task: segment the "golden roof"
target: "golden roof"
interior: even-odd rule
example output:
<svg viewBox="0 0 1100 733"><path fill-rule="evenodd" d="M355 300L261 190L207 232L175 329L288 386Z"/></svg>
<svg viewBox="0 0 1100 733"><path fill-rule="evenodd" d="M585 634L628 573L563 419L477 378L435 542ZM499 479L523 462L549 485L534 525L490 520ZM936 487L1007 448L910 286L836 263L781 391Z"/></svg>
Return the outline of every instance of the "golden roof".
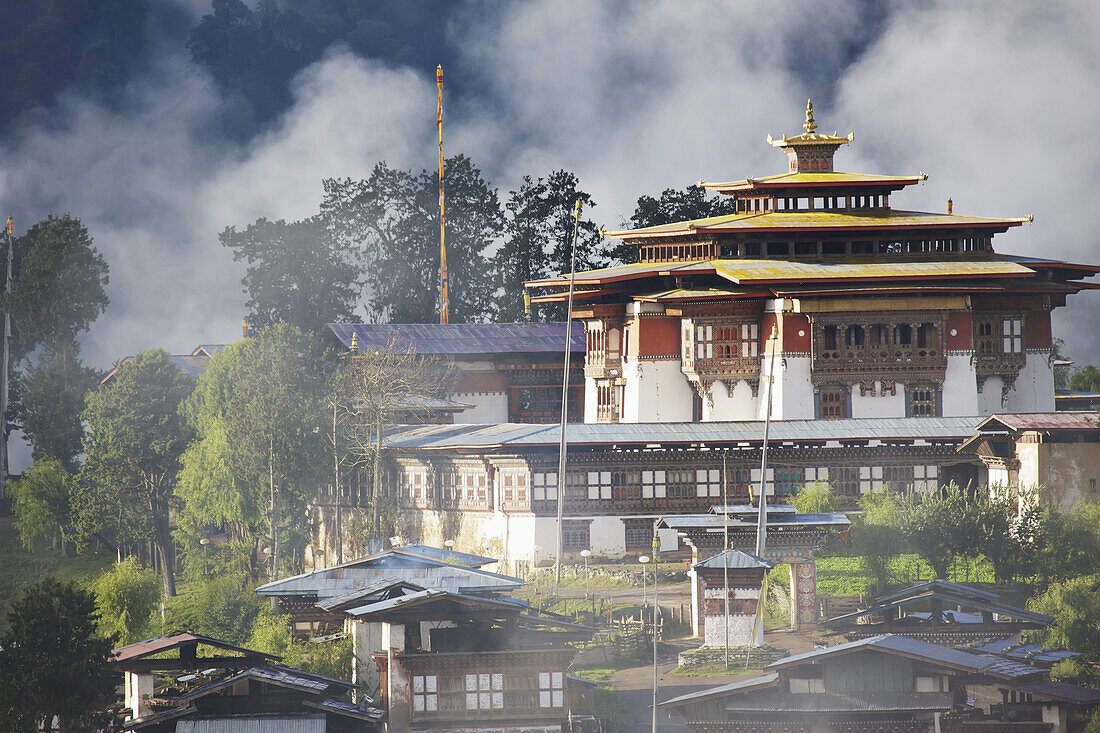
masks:
<svg viewBox="0 0 1100 733"><path fill-rule="evenodd" d="M838 137L835 131L831 136L814 132L817 126L813 116L812 102L808 99L806 113L806 119L803 125L804 133L790 138L784 134L780 140L775 140L769 133L767 140L773 146L782 148L809 145L831 145L836 146L850 142L854 140L854 132L845 137Z"/></svg>
<svg viewBox="0 0 1100 733"><path fill-rule="evenodd" d="M1028 222L1027 218L1003 219L887 209L857 209L841 211L779 211L759 213L741 213L666 224L637 229L605 232L606 236L635 239L775 231L787 229L804 231L878 228L886 230L896 229L955 228L1007 229Z"/></svg>
<svg viewBox="0 0 1100 733"><path fill-rule="evenodd" d="M720 192L726 192L770 188L780 188L812 185L817 186L864 186L891 187L895 189L915 184L927 179L927 174L922 173L915 176L897 176L833 172L799 172L773 175L759 178L748 178L740 180L724 182L714 182L700 181L698 185L703 188Z"/></svg>

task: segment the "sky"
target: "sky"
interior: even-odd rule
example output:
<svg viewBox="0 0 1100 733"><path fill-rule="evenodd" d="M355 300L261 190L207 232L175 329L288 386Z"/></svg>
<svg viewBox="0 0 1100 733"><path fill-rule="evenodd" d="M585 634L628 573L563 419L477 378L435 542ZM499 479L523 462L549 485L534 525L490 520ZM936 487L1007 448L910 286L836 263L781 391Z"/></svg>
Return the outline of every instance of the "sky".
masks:
<svg viewBox="0 0 1100 733"><path fill-rule="evenodd" d="M605 227L619 227L633 212L637 196L705 180L725 180L785 172L785 156L765 143L766 135L799 134L807 98L813 98L820 131L856 135L835 157L838 170L900 174L928 173L928 180L890 198L896 208L943 211L950 196L956 213L1000 217L1034 216L1034 222L994 238L997 251L1100 263L1100 209L1091 198L1100 166L1100 137L1090 131L1100 118L1100 7L1089 0L939 2L844 0L829 3L678 0L484 0L447 27L452 48L458 48L464 95L446 100L447 154L466 153L503 192L526 174L537 176L561 168L574 171L598 204L590 216ZM318 211L323 177L365 177L379 159L397 167L431 168L436 151L434 69L384 67L336 47L294 79L293 104L256 137L244 142L225 137L219 123L223 102L211 82L179 46L166 46L127 88L126 103L112 110L76 96L64 96L56 111L0 141L0 199L13 211L20 231L48 213L70 212L84 220L110 267L109 308L82 341L88 362L104 369L121 357L153 346L184 354L199 344L238 339L246 300L239 284L244 270L217 241L217 232L261 218L301 219ZM1055 314L1055 328L1075 361L1100 363L1100 297L1085 291ZM209 5L198 0L175 1L197 16Z"/></svg>

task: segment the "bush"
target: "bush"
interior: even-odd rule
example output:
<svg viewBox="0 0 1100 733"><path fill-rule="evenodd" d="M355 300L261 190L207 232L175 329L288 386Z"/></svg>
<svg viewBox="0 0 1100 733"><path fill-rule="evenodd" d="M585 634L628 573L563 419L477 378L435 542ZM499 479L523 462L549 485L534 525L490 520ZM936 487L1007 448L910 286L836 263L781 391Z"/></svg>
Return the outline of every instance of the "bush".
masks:
<svg viewBox="0 0 1100 733"><path fill-rule="evenodd" d="M835 512L837 508L837 501L828 482L819 481L805 484L794 496L791 502L798 512L811 514Z"/></svg>
<svg viewBox="0 0 1100 733"><path fill-rule="evenodd" d="M226 576L195 585L185 594L177 596L168 602L166 631L173 632L188 630L240 645L245 644L249 638L255 621L265 603L244 580L238 577Z"/></svg>

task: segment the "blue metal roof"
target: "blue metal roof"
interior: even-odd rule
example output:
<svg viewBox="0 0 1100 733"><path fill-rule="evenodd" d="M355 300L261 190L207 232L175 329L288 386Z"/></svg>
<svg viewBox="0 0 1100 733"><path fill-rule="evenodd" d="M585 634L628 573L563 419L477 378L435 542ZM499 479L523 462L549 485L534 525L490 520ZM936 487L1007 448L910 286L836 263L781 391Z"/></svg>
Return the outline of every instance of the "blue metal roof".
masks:
<svg viewBox="0 0 1100 733"><path fill-rule="evenodd" d="M715 555L701 562L695 564L693 568L718 569L770 569L774 567L774 563L764 560L753 554L737 549L730 549Z"/></svg>
<svg viewBox="0 0 1100 733"><path fill-rule="evenodd" d="M441 548L420 544L404 545L399 549L407 552L411 552L445 562L451 564L459 564L471 567L480 567L498 562L498 559L456 551L450 548Z"/></svg>
<svg viewBox="0 0 1100 733"><path fill-rule="evenodd" d="M566 343L566 323L555 322L522 324L371 324L337 323L327 325L345 347L350 349L353 332L360 351L374 351L395 349L407 349L419 354L460 356L465 355L525 353L553 353L564 354ZM572 351L585 352L586 340L583 322L574 322L572 328Z"/></svg>
<svg viewBox="0 0 1100 733"><path fill-rule="evenodd" d="M986 418L976 417L861 418L828 420L786 420L771 422L769 440L772 446L787 442L813 442L859 440L948 440L961 442L973 435L978 424ZM567 426L567 440L570 445L636 445L660 447L665 444L712 444L745 443L747 447L762 442L764 425L760 420L731 422L650 423L575 423ZM400 426L389 431L383 438L384 446L408 449L444 450L449 449L481 449L509 446L555 446L559 444L560 426L556 424L499 423L495 424L456 424Z"/></svg>

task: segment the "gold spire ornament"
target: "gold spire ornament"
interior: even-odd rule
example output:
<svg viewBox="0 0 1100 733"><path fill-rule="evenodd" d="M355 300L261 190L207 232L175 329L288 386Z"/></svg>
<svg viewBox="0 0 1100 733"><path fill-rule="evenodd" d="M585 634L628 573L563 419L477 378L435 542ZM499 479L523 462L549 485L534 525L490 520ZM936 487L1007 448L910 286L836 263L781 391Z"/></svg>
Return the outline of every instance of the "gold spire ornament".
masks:
<svg viewBox="0 0 1100 733"><path fill-rule="evenodd" d="M350 346L350 351L354 353L354 352L358 352L359 348L357 337L357 332L353 331Z"/></svg>
<svg viewBox="0 0 1100 733"><path fill-rule="evenodd" d="M803 127L807 133L812 133L816 130L817 126L816 122L814 121L812 101L808 99L805 113L806 117Z"/></svg>

